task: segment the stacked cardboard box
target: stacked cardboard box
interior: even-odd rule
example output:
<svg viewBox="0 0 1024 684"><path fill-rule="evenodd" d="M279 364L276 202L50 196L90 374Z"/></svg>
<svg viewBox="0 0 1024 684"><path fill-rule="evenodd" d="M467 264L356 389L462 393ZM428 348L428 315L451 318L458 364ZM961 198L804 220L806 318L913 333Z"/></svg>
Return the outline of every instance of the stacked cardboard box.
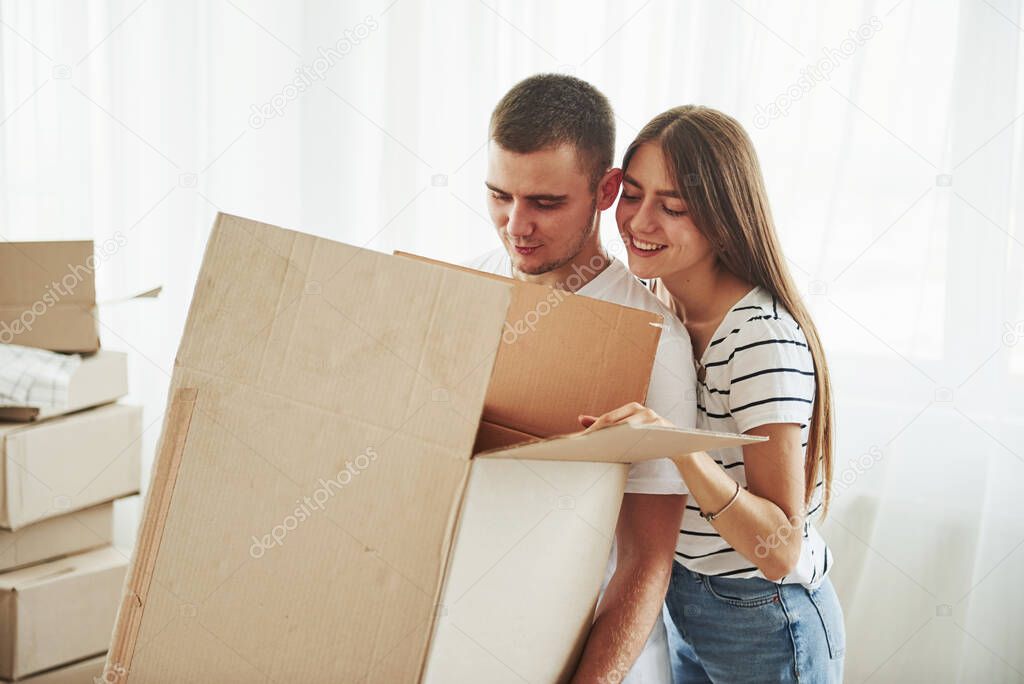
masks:
<svg viewBox="0 0 1024 684"><path fill-rule="evenodd" d="M66 400L57 405L0 405L0 681L63 683L90 682L101 675L129 558L113 547L113 500L138 493L142 426L142 407L116 402L128 392L126 354L99 349L93 274L95 264L92 242L0 243L0 343L83 355L68 381Z"/></svg>

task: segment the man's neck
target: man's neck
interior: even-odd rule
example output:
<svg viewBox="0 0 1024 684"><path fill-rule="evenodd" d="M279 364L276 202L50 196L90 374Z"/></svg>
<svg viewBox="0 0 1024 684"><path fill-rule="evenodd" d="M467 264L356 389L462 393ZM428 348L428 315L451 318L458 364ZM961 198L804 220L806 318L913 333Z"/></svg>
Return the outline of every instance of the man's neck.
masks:
<svg viewBox="0 0 1024 684"><path fill-rule="evenodd" d="M570 262L556 269L541 274L533 275L514 271L513 275L517 279L573 292L577 291L593 280L611 264L611 259L605 251L596 235Z"/></svg>

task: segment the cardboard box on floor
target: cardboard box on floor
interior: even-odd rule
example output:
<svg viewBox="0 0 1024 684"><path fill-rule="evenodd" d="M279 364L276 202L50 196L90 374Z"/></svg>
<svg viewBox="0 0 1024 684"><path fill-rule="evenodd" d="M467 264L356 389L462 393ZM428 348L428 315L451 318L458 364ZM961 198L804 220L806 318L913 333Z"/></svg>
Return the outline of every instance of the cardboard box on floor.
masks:
<svg viewBox="0 0 1024 684"><path fill-rule="evenodd" d="M83 356L81 363L72 375L69 383L67 406L60 409L34 406L8 406L0 405L0 421L16 421L21 422L36 421L115 401L128 393L128 377L127 354L123 352L101 350L93 354Z"/></svg>
<svg viewBox="0 0 1024 684"><path fill-rule="evenodd" d="M597 413L645 395L658 338L659 316L551 290L362 249L228 215L219 215L212 231L177 358L167 415L137 544L107 662L107 672L125 673L118 681L293 681L440 682L563 681L571 674L589 629L630 462L751 441L739 436L626 426L570 437L545 438L575 431L578 412ZM474 453L477 431L489 424L527 435L531 443Z"/></svg>
<svg viewBox="0 0 1024 684"><path fill-rule="evenodd" d="M126 556L110 546L0 575L0 678L16 679L102 653L106 649L115 618L128 564Z"/></svg>
<svg viewBox="0 0 1024 684"><path fill-rule="evenodd" d="M113 542L113 501L33 523L15 531L0 529L0 572L8 572L14 569L108 545Z"/></svg>
<svg viewBox="0 0 1024 684"><path fill-rule="evenodd" d="M105 502L138 493L140 482L142 407L124 404L111 404L37 423L0 423L0 528L16 530L26 525Z"/></svg>
<svg viewBox="0 0 1024 684"><path fill-rule="evenodd" d="M15 344L62 352L92 353L100 348L96 312L95 269L99 260L94 253L94 243L90 240L79 241L0 242L0 344ZM121 298L115 301L159 296L158 287L145 292Z"/></svg>

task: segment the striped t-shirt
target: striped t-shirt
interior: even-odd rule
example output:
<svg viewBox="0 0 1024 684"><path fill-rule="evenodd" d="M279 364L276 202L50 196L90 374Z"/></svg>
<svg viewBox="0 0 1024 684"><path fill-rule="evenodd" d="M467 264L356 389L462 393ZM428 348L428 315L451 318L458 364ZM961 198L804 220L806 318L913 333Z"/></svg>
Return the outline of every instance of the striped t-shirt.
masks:
<svg viewBox="0 0 1024 684"><path fill-rule="evenodd" d="M725 315L696 366L698 381L697 428L739 434L761 425L777 423L797 423L801 425L802 446L806 450L815 389L813 362L804 334L797 323L771 293L756 286ZM686 507L675 553L677 561L689 569L702 574L743 578L764 576L751 562L736 551L701 517L695 501L689 501ZM823 487L820 475L804 523L801 555L797 565L780 583L798 583L812 588L820 583L832 566L831 552L812 521L820 515ZM740 486L746 486L742 446L711 451L711 455ZM652 288L667 305L672 299L658 282Z"/></svg>

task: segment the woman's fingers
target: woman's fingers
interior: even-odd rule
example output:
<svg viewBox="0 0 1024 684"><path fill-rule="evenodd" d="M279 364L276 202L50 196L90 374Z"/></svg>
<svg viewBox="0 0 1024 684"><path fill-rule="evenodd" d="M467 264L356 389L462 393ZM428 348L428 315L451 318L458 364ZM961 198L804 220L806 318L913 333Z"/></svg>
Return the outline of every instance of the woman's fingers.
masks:
<svg viewBox="0 0 1024 684"><path fill-rule="evenodd" d="M659 425L667 427L673 427L672 423L666 420L649 408L638 403L632 402L597 417L586 415L579 415L580 422L588 432L623 423L638 425Z"/></svg>
<svg viewBox="0 0 1024 684"><path fill-rule="evenodd" d="M639 421L633 419L634 416L642 415L643 411L649 411L644 406L636 402L632 402L608 412L596 418L588 415L583 415L579 416L579 420L588 432L600 429L624 422L645 422L641 420Z"/></svg>

